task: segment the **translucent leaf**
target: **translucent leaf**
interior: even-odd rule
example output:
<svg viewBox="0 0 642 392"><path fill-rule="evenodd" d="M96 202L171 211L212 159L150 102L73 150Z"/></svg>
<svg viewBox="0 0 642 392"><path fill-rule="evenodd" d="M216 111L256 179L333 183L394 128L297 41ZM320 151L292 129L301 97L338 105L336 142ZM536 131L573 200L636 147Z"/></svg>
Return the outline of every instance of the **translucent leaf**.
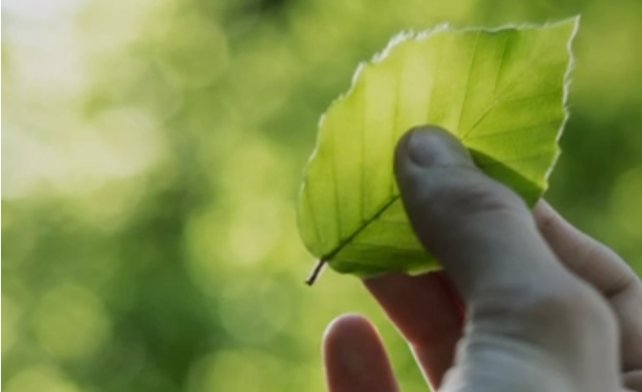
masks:
<svg viewBox="0 0 642 392"><path fill-rule="evenodd" d="M393 173L392 163L395 144L405 131L414 126L425 124L439 125L455 134L471 152L477 163L486 173L509 186L532 205L547 188L547 178L559 153L557 142L567 117L565 105L572 59L570 48L579 20L574 18L557 23L541 26L509 27L492 30L479 29L455 30L444 27L418 34L403 34L393 39L386 49L369 63L360 65L355 74L351 89L332 103L320 122L317 144L308 164L298 203L298 219L301 236L309 251L338 271L366 276L388 271L424 272L438 266L415 238L401 204Z"/></svg>

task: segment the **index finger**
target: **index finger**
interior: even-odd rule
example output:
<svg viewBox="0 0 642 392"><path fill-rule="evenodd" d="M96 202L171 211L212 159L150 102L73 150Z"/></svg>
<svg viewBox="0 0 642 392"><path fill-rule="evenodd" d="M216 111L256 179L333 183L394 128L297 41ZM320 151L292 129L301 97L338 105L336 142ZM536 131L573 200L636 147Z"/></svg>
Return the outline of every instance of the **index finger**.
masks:
<svg viewBox="0 0 642 392"><path fill-rule="evenodd" d="M611 249L595 240L574 227L562 217L546 202L541 200L536 207L534 215L539 229L543 236L565 266L600 291L609 302L619 321L621 352L622 350L622 367L624 371L642 369L642 283L631 267Z"/></svg>

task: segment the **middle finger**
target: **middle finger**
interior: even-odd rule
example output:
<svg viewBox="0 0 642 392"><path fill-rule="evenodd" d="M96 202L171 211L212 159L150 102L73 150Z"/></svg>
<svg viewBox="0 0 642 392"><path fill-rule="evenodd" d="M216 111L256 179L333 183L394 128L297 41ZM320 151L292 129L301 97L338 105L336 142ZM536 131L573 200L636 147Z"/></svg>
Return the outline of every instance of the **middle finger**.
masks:
<svg viewBox="0 0 642 392"><path fill-rule="evenodd" d="M364 280L365 285L383 308L390 319L408 341L428 381L435 389L439 387L445 373L453 364L456 343L462 336L464 308L460 298L442 271L413 276L397 273Z"/></svg>

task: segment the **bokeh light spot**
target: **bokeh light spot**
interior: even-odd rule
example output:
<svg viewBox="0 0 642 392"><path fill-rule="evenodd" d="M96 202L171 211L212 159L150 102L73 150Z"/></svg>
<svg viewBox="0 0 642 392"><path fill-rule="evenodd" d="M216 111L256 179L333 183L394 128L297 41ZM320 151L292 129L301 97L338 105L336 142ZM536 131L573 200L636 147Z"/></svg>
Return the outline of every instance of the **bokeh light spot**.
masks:
<svg viewBox="0 0 642 392"><path fill-rule="evenodd" d="M193 365L190 371L188 392L232 391L255 392L262 392L266 390L285 390L281 387L287 384L288 377L287 372L282 363L277 359L267 354L253 350L232 350L211 354L202 358Z"/></svg>
<svg viewBox="0 0 642 392"><path fill-rule="evenodd" d="M613 215L614 221L627 235L642 241L642 166L628 170L618 178L610 199L610 209Z"/></svg>
<svg viewBox="0 0 642 392"><path fill-rule="evenodd" d="M271 280L245 279L238 277L234 284L230 284L222 293L219 304L219 315L227 332L238 341L255 344L267 342L286 327L290 319L292 305L286 291Z"/></svg>
<svg viewBox="0 0 642 392"><path fill-rule="evenodd" d="M33 325L38 341L48 352L62 359L82 359L93 354L105 343L110 333L110 319L98 297L93 292L76 285L66 283L47 292L35 310Z"/></svg>
<svg viewBox="0 0 642 392"><path fill-rule="evenodd" d="M177 16L168 23L166 31L161 35L158 57L160 65L170 79L178 84L191 88L203 87L215 81L226 69L229 63L227 41L225 34L214 21L201 14L191 12Z"/></svg>
<svg viewBox="0 0 642 392"><path fill-rule="evenodd" d="M3 294L2 297L2 339L1 350L3 355L11 349L17 341L21 327L21 310L16 302L12 301L8 296Z"/></svg>
<svg viewBox="0 0 642 392"><path fill-rule="evenodd" d="M6 392L81 392L81 390L70 380L65 377L55 368L43 365L25 368L10 379L6 387Z"/></svg>
<svg viewBox="0 0 642 392"><path fill-rule="evenodd" d="M228 238L229 256L231 261L246 264L255 264L264 259L282 233L283 229L283 221L281 212L284 208L280 200L266 198L257 201L252 204L246 205L239 209L229 224Z"/></svg>

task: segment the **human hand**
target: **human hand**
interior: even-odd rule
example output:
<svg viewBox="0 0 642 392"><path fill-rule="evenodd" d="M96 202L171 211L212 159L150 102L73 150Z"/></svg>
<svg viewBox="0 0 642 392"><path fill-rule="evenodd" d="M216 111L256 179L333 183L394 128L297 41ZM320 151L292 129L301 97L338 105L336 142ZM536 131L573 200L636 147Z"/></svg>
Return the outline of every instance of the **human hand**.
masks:
<svg viewBox="0 0 642 392"><path fill-rule="evenodd" d="M572 227L542 200L531 213L518 196L477 169L466 150L445 131L430 127L422 127L407 134L396 148L395 171L406 211L420 241L443 265L443 270L413 277L402 274L392 274L365 280L365 284L409 343L429 383L438 391L514 392L544 391L571 392L642 391L642 284L633 271L611 250ZM329 326L324 339L324 356L328 387L331 392L391 392L399 390L382 344L374 327L361 316L347 315L337 319Z"/></svg>

